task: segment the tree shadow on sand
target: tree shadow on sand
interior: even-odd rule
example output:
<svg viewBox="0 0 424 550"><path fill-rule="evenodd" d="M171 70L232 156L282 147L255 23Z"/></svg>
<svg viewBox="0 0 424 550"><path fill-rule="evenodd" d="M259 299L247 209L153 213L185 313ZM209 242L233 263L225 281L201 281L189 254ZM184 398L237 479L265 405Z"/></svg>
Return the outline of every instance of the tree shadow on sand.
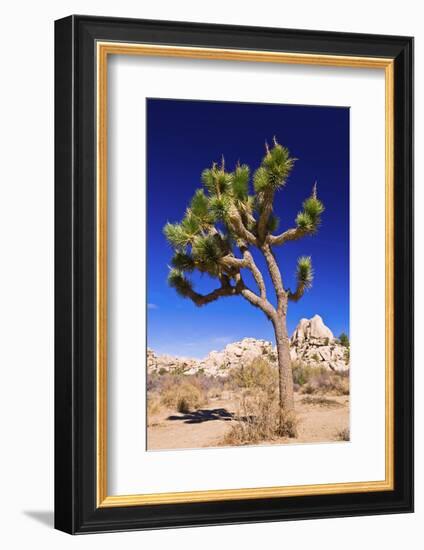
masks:
<svg viewBox="0 0 424 550"><path fill-rule="evenodd" d="M217 420L231 421L233 419L234 415L225 409L223 408L218 408L214 409L201 409L191 412L180 415L172 415L167 418L167 420L183 421L188 424L194 424Z"/></svg>

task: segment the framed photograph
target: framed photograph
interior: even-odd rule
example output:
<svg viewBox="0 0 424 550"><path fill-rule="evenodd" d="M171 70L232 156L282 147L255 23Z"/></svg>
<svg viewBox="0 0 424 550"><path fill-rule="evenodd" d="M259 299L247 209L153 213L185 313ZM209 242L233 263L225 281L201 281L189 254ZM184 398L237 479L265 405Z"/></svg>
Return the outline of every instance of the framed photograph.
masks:
<svg viewBox="0 0 424 550"><path fill-rule="evenodd" d="M55 526L71 534L126 530L406 512L413 511L413 38L405 37L72 16L55 23Z"/></svg>

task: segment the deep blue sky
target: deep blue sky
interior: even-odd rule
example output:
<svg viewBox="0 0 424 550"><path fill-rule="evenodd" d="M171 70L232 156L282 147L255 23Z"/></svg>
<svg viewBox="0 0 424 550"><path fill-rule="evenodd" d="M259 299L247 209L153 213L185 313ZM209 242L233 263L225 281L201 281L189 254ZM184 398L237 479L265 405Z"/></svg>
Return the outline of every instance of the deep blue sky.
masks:
<svg viewBox="0 0 424 550"><path fill-rule="evenodd" d="M232 170L237 160L250 166L252 174L259 165L264 154L264 141L272 142L273 135L298 159L286 185L276 196L274 211L280 218L279 232L294 225L294 220L305 198L309 196L314 182L318 181L318 195L325 205L321 228L317 234L275 249L285 286L295 288L296 259L303 254L312 256L315 275L312 289L297 303L289 303L288 326L290 335L301 317L309 318L318 313L335 334L349 333L349 108L221 102L147 99L147 229L148 233L147 270L148 311L147 316L148 346L159 352L183 356L202 357L214 349L220 349L230 342L249 336L274 341L272 325L260 310L253 307L241 297L224 298L201 308L196 307L191 301L180 297L167 284L168 266L172 252L162 233L164 223L180 221L195 190L201 186L200 177L202 170L224 155L227 169ZM217 281L194 276L195 289L206 293L217 285ZM266 275L268 295L274 299L271 283ZM261 259L255 254L255 258L262 268Z"/></svg>

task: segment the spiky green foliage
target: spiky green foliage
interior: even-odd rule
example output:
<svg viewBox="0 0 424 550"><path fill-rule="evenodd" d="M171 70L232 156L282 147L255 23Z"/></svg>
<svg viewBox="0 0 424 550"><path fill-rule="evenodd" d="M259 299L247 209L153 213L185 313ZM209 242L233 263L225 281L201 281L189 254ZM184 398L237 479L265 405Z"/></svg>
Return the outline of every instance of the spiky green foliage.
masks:
<svg viewBox="0 0 424 550"><path fill-rule="evenodd" d="M171 269L168 275L168 284L177 291L177 293L185 298L192 289L192 285L185 277L182 271L175 269Z"/></svg>
<svg viewBox="0 0 424 550"><path fill-rule="evenodd" d="M184 272L192 272L195 267L195 262L191 254L188 254L180 251L176 251L171 261L172 267L179 271Z"/></svg>
<svg viewBox="0 0 424 550"><path fill-rule="evenodd" d="M209 208L209 198L205 194L203 189L197 189L191 201L190 206L190 210L193 216L203 225L213 222L210 215Z"/></svg>
<svg viewBox="0 0 424 550"><path fill-rule="evenodd" d="M309 215L305 212L299 212L295 220L296 226L300 229L304 231L313 231L314 229L314 225L312 220Z"/></svg>
<svg viewBox="0 0 424 550"><path fill-rule="evenodd" d="M260 168L254 173L254 188L257 193L262 193L266 191L276 191L285 185L288 177L294 165L295 159L291 157L288 149L282 146L274 139L274 145L270 150L267 146L267 153L263 159Z"/></svg>
<svg viewBox="0 0 424 550"><path fill-rule="evenodd" d="M208 265L214 266L222 256L222 250L218 239L211 235L205 236L198 236L195 240L193 244L192 251L193 257L196 262L202 263Z"/></svg>
<svg viewBox="0 0 424 550"><path fill-rule="evenodd" d="M272 213L275 192L285 184L295 162L287 148L281 146L274 138L273 147L266 146L266 153L259 167L253 174L253 193L249 195L250 179L250 170L247 165L238 163L232 172L226 170L223 158L220 164L214 163L202 172L201 177L203 188L195 191L182 220L178 223L166 223L163 232L174 251L171 261L171 270L169 276L169 283L181 296L189 297L198 304L201 300L192 288L192 284L187 277L190 273L197 271L218 279L225 288L224 296L229 288L235 289L240 280L238 276L240 270L239 263L230 260L240 258L244 250L254 244L260 249L268 237L274 236L276 244L281 244L288 240L314 233L318 228L324 208L322 203L317 197L315 185L310 196L304 201L302 210L296 217L296 231L290 230L279 235L273 235L278 229L280 219ZM312 283L313 274L310 257L303 257L298 260L297 271L298 288L295 294L290 294L291 299L297 300Z"/></svg>
<svg viewBox="0 0 424 550"><path fill-rule="evenodd" d="M170 245L176 249L184 249L189 242L186 234L180 224L176 223L172 224L168 222L164 227L163 231Z"/></svg>
<svg viewBox="0 0 424 550"><path fill-rule="evenodd" d="M323 212L324 212L324 208L323 204L316 196L312 195L312 196L306 199L303 204L303 209L305 213L309 216L313 223L316 227L320 222L320 218Z"/></svg>
<svg viewBox="0 0 424 550"><path fill-rule="evenodd" d="M181 227L186 237L188 243L192 243L194 239L199 233L201 226L198 218L191 213L187 213L187 214L181 223Z"/></svg>
<svg viewBox="0 0 424 550"><path fill-rule="evenodd" d="M254 187L256 193L260 193L265 191L269 186L268 174L267 170L263 167L262 166L256 170L253 177Z"/></svg>
<svg viewBox="0 0 424 550"><path fill-rule="evenodd" d="M211 169L205 169L202 173L201 178L202 182L211 195L219 195L228 192L231 184L231 175L224 170L224 166L219 167L214 163Z"/></svg>
<svg viewBox="0 0 424 550"><path fill-rule="evenodd" d="M232 203L231 198L225 194L219 197L217 196L211 196L209 203L209 211L212 218L217 221L226 221L228 214L229 209Z"/></svg>
<svg viewBox="0 0 424 550"><path fill-rule="evenodd" d="M299 212L296 218L295 222L298 228L306 232L313 233L317 231L321 222L321 216L324 211L324 206L322 202L316 197L316 190L314 186L312 195L303 202L303 210Z"/></svg>
<svg viewBox="0 0 424 550"><path fill-rule="evenodd" d="M247 165L243 164L244 165L237 165L235 170L232 174L231 181L231 186L232 194L235 199L239 201L246 201L248 198L249 186L250 170Z"/></svg>
<svg viewBox="0 0 424 550"><path fill-rule="evenodd" d="M312 264L310 256L303 256L299 258L298 257L296 273L296 277L298 282L298 285L303 287L303 289L308 289L312 286L313 278L313 271Z"/></svg>

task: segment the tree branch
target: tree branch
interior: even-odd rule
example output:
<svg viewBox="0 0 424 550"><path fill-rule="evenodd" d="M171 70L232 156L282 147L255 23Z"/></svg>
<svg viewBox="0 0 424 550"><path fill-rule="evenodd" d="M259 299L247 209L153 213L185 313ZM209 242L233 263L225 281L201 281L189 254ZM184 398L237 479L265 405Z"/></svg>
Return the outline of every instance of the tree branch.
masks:
<svg viewBox="0 0 424 550"><path fill-rule="evenodd" d="M305 236L314 234L316 230L312 229L311 230L300 228L291 228L278 235L269 235L268 240L269 245L281 245L285 243L285 242L297 240Z"/></svg>
<svg viewBox="0 0 424 550"><path fill-rule="evenodd" d="M226 267L233 268L241 269L242 268L247 267L247 265L245 259L240 259L235 257L231 255L226 255L219 259L219 263Z"/></svg>
<svg viewBox="0 0 424 550"><path fill-rule="evenodd" d="M246 263L251 272L259 289L261 298L266 300L266 288L264 280L261 272L257 266L254 260L252 255L249 250L245 249L243 252L243 256Z"/></svg>
<svg viewBox="0 0 424 550"><path fill-rule="evenodd" d="M274 286L277 298L277 309L279 312L282 308L285 300L286 294L284 290L281 274L277 263L271 248L268 244L264 244L261 248L265 258L270 276Z"/></svg>
<svg viewBox="0 0 424 550"><path fill-rule="evenodd" d="M190 288L185 291L185 296L189 298L194 302L196 306L200 307L204 305L208 304L220 298L220 297L233 296L239 294L238 289L230 284L226 279L222 279L221 282L221 287L220 287L209 293L204 295L196 292Z"/></svg>
<svg viewBox="0 0 424 550"><path fill-rule="evenodd" d="M236 286L238 293L242 295L249 302L256 307L260 308L267 316L271 320L276 318L277 312L269 301L261 297L256 294L246 286L240 274L235 277L237 282Z"/></svg>
<svg viewBox="0 0 424 550"><path fill-rule="evenodd" d="M250 244L257 245L257 240L255 236L246 228L243 222L240 214L236 206L232 205L228 213L229 219L231 226L232 230L241 238Z"/></svg>
<svg viewBox="0 0 424 550"><path fill-rule="evenodd" d="M259 289L261 298L266 299L266 289L264 280L261 272L257 266L250 251L245 246L241 246L240 248L243 255L243 259L236 258L231 255L227 255L221 258L219 261L223 266L231 269L234 268L238 270L238 271L243 268L249 269L251 272Z"/></svg>
<svg viewBox="0 0 424 550"><path fill-rule="evenodd" d="M273 210L272 202L274 197L274 193L272 190L268 190L263 193L263 197L261 207L261 211L258 223L258 236L263 242L266 236L268 222Z"/></svg>
<svg viewBox="0 0 424 550"><path fill-rule="evenodd" d="M289 290L287 295L289 300L295 302L299 301L302 296L304 295L306 288L304 284L299 282L298 281L297 287L295 292L293 293Z"/></svg>

